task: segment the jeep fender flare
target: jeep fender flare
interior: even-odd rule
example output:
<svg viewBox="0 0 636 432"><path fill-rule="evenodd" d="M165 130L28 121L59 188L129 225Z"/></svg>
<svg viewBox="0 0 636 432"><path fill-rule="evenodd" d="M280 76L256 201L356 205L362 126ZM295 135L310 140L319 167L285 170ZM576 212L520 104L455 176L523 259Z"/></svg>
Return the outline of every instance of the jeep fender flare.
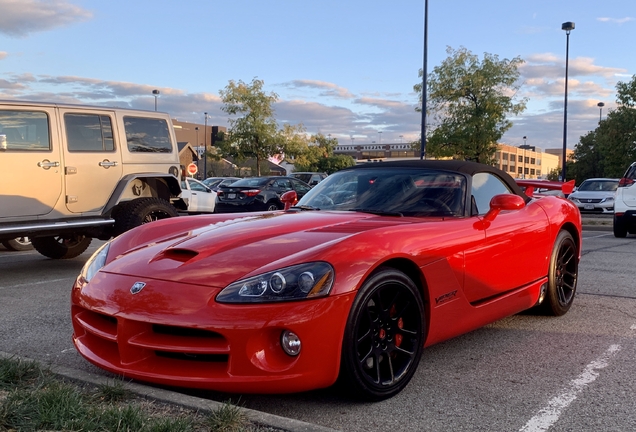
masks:
<svg viewBox="0 0 636 432"><path fill-rule="evenodd" d="M179 180L174 176L170 174L160 173L136 173L123 176L116 186L103 211L103 215L110 216L113 210L119 203L142 197L157 197L173 203L178 208L187 208L186 205L180 197L181 191Z"/></svg>

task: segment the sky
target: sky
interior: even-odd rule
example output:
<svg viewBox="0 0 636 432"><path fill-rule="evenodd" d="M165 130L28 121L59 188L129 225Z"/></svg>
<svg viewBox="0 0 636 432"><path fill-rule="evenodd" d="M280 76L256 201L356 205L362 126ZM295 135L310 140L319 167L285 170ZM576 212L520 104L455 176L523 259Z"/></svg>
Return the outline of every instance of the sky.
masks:
<svg viewBox="0 0 636 432"><path fill-rule="evenodd" d="M124 107L154 110L156 88L158 110L167 112L176 120L204 124L204 112L209 113L208 125L228 126L219 93L231 81L264 80L264 91L278 95L274 113L279 124L303 124L309 134L321 133L338 139L340 144L395 143L419 140L421 128L418 95L412 90L424 61L424 0L180 0L0 0L0 98ZM545 149L563 147L566 45L568 38L560 26L567 21L576 23L569 37L567 128L567 147L573 149L580 137L596 127L600 118L616 107L616 82L628 82L636 72L636 0L428 0L428 40L426 53L428 74L448 56L447 48L466 48L481 59L486 52L502 59L522 58L519 98L527 98L527 109L521 115L509 117L513 125L500 142L517 146L525 143Z"/></svg>

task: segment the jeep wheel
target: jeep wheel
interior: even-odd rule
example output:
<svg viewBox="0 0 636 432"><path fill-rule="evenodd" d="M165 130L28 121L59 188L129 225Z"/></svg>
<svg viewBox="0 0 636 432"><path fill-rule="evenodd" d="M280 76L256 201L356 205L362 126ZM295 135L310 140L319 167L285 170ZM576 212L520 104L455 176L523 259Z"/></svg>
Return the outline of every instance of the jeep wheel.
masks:
<svg viewBox="0 0 636 432"><path fill-rule="evenodd" d="M146 223L161 219L173 217L177 217L178 213L175 207L165 200L160 198L153 197L151 198L137 198L123 205L120 211L116 212L115 227L115 236L119 235L131 229Z"/></svg>
<svg viewBox="0 0 636 432"><path fill-rule="evenodd" d="M13 251L24 251L33 249L33 247L29 238L30 237L18 237L14 239L4 240L2 241L2 245L7 249Z"/></svg>
<svg viewBox="0 0 636 432"><path fill-rule="evenodd" d="M82 254L89 246L92 240L92 238L81 235L70 235L66 236L39 237L31 239L31 242L34 248L41 254L52 259L67 259L74 258Z"/></svg>

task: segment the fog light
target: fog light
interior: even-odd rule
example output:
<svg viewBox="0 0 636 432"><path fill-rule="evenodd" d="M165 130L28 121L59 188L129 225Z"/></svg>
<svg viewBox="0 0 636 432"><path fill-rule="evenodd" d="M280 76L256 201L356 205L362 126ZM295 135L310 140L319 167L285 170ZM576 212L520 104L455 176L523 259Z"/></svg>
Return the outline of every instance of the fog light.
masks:
<svg viewBox="0 0 636 432"><path fill-rule="evenodd" d="M292 356L296 356L300 353L301 347L301 342L298 336L294 333L288 330L284 330L281 335L281 345L286 354Z"/></svg>

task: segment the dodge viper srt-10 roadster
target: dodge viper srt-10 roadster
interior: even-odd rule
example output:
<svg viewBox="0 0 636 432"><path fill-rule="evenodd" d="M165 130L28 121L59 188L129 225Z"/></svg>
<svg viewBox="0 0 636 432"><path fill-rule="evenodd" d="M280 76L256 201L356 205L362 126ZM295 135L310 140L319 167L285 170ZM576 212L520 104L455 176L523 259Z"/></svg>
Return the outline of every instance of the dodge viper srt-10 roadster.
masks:
<svg viewBox="0 0 636 432"><path fill-rule="evenodd" d="M101 368L125 377L163 385L239 393L288 393L328 387L337 383L366 400L380 400L398 394L414 375L424 348L528 309L555 316L564 315L574 302L581 249L581 216L576 206L563 197L533 194L534 187L549 188L553 182L518 182L497 168L472 162L419 160L362 164L331 174L297 201L292 190L283 197L287 209L271 212L213 214L165 219L145 224L106 242L86 263L72 289L73 344L84 358Z"/></svg>

